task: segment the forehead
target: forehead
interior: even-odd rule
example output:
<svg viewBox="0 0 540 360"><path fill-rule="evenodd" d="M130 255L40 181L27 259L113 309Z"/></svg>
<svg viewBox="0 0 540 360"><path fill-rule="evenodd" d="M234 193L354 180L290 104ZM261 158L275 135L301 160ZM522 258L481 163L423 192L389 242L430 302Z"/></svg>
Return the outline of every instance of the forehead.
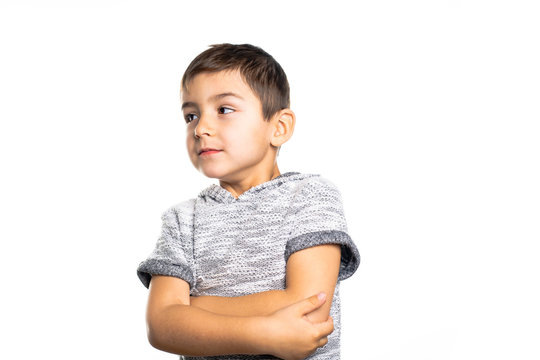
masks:
<svg viewBox="0 0 540 360"><path fill-rule="evenodd" d="M238 70L224 70L226 71L212 72L205 72L198 74L190 80L182 90L181 92L183 100L202 97L210 97L213 95L224 93L235 93L241 95L244 99L248 100L258 99L255 95L250 87L245 81L243 77Z"/></svg>

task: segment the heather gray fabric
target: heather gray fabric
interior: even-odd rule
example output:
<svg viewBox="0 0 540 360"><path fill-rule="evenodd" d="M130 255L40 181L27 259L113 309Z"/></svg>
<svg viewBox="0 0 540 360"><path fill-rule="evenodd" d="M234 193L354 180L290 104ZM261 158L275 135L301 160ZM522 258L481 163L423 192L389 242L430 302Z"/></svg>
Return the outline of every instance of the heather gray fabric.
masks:
<svg viewBox="0 0 540 360"><path fill-rule="evenodd" d="M330 313L334 320L335 331L328 337L328 343L306 359L335 360L340 359L340 300L339 293L340 281L350 277L359 266L360 256L356 246L348 234L340 192L333 183L317 174L304 174L297 172L288 172L248 190L235 199L232 194L220 186L213 184L202 191L197 198L184 201L166 210L162 216L162 232L154 250L138 267L137 273L144 286L148 287L153 274L175 276L189 283L191 296L240 296L269 290L285 288L286 262L292 253L312 246L331 243L340 244L342 252L340 269ZM277 359L268 355L253 356L235 355L205 357L179 357L184 359Z"/></svg>

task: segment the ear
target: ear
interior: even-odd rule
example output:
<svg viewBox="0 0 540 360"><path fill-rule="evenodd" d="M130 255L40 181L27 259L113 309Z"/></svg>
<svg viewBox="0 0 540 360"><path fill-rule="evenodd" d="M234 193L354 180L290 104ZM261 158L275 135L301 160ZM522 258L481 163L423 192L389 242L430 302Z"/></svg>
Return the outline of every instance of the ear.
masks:
<svg viewBox="0 0 540 360"><path fill-rule="evenodd" d="M291 109L287 108L281 110L272 117L271 124L272 133L271 136L271 144L276 147L279 147L286 142L292 137L294 131L295 123L295 114Z"/></svg>

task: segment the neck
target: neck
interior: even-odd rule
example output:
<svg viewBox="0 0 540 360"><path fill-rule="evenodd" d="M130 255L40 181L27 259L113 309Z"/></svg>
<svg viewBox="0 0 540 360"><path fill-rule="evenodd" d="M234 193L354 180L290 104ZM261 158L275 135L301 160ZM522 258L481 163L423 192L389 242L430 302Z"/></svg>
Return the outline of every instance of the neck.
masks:
<svg viewBox="0 0 540 360"><path fill-rule="evenodd" d="M271 180L277 177L281 174L278 167L276 163L269 173L261 174L255 174L252 176L248 176L243 179L239 181L232 182L228 182L220 180L220 186L230 192L233 196L233 197L237 198L243 193L251 188L263 183Z"/></svg>

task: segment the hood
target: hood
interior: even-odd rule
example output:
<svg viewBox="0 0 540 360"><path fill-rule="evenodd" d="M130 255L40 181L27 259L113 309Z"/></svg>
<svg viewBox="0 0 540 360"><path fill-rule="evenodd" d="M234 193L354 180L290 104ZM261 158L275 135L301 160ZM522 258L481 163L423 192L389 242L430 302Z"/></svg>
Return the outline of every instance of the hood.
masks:
<svg viewBox="0 0 540 360"><path fill-rule="evenodd" d="M288 172L281 174L275 178L255 186L242 193L237 199L227 190L219 185L213 184L209 186L199 193L198 198L208 201L214 201L220 203L232 203L242 201L248 201L262 191L269 190L279 186L286 182L302 180L315 176L320 176L317 174L305 174L298 172Z"/></svg>

